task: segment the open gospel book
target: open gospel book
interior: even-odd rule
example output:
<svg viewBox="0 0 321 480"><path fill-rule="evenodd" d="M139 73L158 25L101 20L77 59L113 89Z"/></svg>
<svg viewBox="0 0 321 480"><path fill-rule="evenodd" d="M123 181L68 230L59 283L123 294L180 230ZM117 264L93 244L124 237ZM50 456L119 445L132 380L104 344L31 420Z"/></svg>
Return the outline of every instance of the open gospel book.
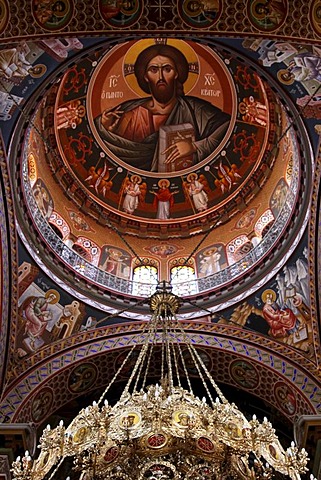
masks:
<svg viewBox="0 0 321 480"><path fill-rule="evenodd" d="M193 155L175 160L175 161L168 164L166 164L165 161L171 152L164 154L163 152L170 146L181 140L186 139L191 141L195 141L195 134L193 126L189 123L184 123L184 124L164 126L160 128L159 133L159 153L158 172L163 173L169 172L173 172L185 169L193 165Z"/></svg>

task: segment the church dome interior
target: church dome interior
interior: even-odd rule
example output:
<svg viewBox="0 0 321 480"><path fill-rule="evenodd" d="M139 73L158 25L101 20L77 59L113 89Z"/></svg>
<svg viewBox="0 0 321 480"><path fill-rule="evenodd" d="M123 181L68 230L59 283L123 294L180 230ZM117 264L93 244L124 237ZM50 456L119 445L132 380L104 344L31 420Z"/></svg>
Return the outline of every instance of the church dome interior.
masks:
<svg viewBox="0 0 321 480"><path fill-rule="evenodd" d="M13 459L27 450L35 455L37 442L47 424L57 428L61 419L69 426L83 408L100 398L110 382L109 403L116 406L144 348L148 327L153 320L150 301L160 284L168 286L181 306L174 315L184 332L178 334L186 358L177 367L185 389L190 379L198 398L203 397L203 380L187 353L189 341L228 401L235 403L247 419L253 415L271 420L282 444L294 442L307 450L309 474L321 480L321 405L319 263L320 161L321 3L285 0L236 2L192 0L79 1L21 0L15 4L0 0L1 257L0 384L0 478L16 480L11 470ZM157 371L163 368L160 326L145 375L148 383L158 382ZM60 475L82 480L94 479L71 472L68 463ZM180 479L163 467L164 478ZM154 478L148 469L139 478ZM202 480L218 479L203 472Z"/></svg>

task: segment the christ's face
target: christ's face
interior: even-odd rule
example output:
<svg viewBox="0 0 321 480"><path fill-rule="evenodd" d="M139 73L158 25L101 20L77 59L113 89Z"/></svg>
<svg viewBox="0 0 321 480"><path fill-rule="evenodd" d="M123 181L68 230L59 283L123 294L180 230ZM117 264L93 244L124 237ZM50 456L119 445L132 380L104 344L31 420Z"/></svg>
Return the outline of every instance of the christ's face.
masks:
<svg viewBox="0 0 321 480"><path fill-rule="evenodd" d="M152 96L160 103L168 103L175 96L176 90L176 80L178 75L174 61L168 57L158 55L149 62L146 69L145 78L149 85Z"/></svg>

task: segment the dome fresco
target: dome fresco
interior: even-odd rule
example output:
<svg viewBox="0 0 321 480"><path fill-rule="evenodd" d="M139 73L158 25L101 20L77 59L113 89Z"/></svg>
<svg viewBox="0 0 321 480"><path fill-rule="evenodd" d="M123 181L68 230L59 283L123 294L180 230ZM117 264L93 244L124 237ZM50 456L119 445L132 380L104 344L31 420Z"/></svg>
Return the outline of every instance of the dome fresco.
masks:
<svg viewBox="0 0 321 480"><path fill-rule="evenodd" d="M264 268L264 258L273 258L276 245L280 254L274 261L279 263L285 255L280 248L284 234L299 229L303 220L298 216L295 224L291 224L299 195L302 203L307 197L301 178L302 149L308 148L306 133L292 115L290 106L276 90L274 82L254 69L232 50L213 43L204 45L194 41L167 39L144 39L101 45L84 52L48 88L35 110L32 122L25 131L22 186L28 210L41 240L45 241L58 266L57 275L64 279L66 268L95 287L138 296L148 295L148 277L133 278L133 270L140 265L152 266L159 278L168 280L173 268L188 265L195 271L192 278L177 280L182 295L190 295L219 291L225 284L238 286L240 278L256 283L252 273L255 266L262 264L260 276L269 274ZM157 110L157 96L149 85L158 74L158 68L178 100L165 115ZM175 61L185 61L185 68L180 73ZM177 138L183 151L175 151ZM310 175L312 167L307 165L305 174ZM150 78L144 72L149 68Z"/></svg>
<svg viewBox="0 0 321 480"><path fill-rule="evenodd" d="M278 115L274 106L274 95L255 73L237 63L231 55L222 58L215 50L192 41L170 40L164 44L156 44L154 40L130 41L93 54L65 73L59 85L54 106L46 105L49 113L53 113L55 133L58 148L64 166L81 185L82 189L114 217L120 216L122 220L121 230L134 232L143 222L148 235L157 236L159 220L173 226L181 221L198 225L215 219L214 213L236 196L246 185L251 176L262 182L262 171L273 163L274 158L263 158L267 146L275 145ZM173 79L173 89L184 88L185 95L176 94L180 102L166 114L156 109L151 113L147 106L152 100L149 84L143 91L137 82L144 83L138 69L145 69L149 57L163 51L166 58L166 48L180 67L183 58L186 63L186 71L179 72L185 82L179 87L181 79ZM168 211L159 211L158 204L160 185L168 189L162 196L169 199L170 207ZM187 149L185 154L174 150L175 137L181 138L181 148ZM180 51L185 51L184 57L175 59ZM138 56L145 54L147 60ZM201 188L201 193L193 192Z"/></svg>
<svg viewBox="0 0 321 480"><path fill-rule="evenodd" d="M60 11L44 0L20 0L14 3L1 0L0 29L1 225L2 263L0 285L2 291L0 336L1 378L0 422L34 423L36 429L65 416L67 425L75 410L98 398L133 346L140 346L150 313L148 300L158 280L170 280L182 303L178 320L228 399L243 402L242 410L279 419L274 425L288 436L295 426L296 437L315 459L315 429L306 419L321 413L319 303L319 262L320 108L320 2L278 0L264 3L259 0L244 2L156 0L125 2L63 0L65 8ZM125 383L139 350L136 354L121 378ZM167 94L171 98L164 110L158 110ZM156 370L159 354L150 360ZM118 384L110 399L117 399ZM190 373L197 384L197 372ZM303 443L313 437L313 445Z"/></svg>

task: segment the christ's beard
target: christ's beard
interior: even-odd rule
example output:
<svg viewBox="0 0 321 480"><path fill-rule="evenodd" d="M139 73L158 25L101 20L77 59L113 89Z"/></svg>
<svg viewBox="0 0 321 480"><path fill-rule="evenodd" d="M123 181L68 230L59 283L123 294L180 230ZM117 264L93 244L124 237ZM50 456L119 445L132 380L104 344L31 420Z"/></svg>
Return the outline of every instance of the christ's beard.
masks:
<svg viewBox="0 0 321 480"><path fill-rule="evenodd" d="M175 86L172 84L160 83L162 84L150 84L150 88L152 96L154 97L156 101L162 104L166 104L172 100L175 94Z"/></svg>

